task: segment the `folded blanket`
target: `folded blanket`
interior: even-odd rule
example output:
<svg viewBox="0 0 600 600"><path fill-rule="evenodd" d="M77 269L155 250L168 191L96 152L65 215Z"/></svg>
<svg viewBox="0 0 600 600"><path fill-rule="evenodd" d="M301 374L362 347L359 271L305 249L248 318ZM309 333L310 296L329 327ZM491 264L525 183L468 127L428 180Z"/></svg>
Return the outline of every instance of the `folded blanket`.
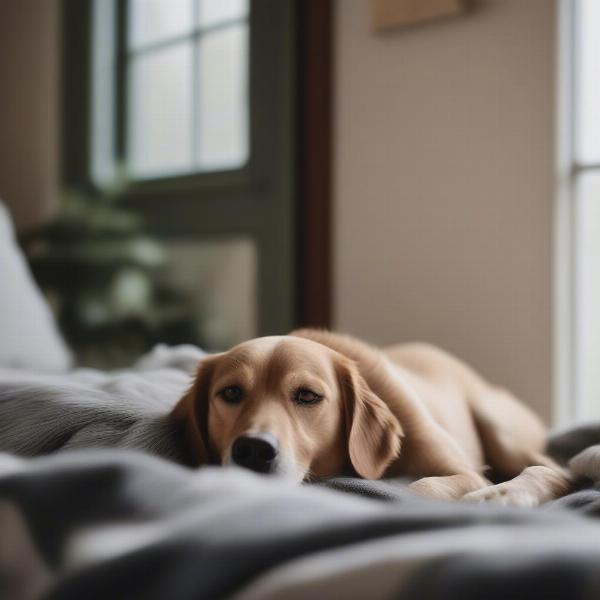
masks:
<svg viewBox="0 0 600 600"><path fill-rule="evenodd" d="M600 422L584 424L553 432L550 436L548 442L548 452L561 463L566 463L580 453L590 447L595 445L600 444Z"/></svg>
<svg viewBox="0 0 600 600"><path fill-rule="evenodd" d="M167 348L159 345L152 353L144 357L131 369L107 373L90 369L80 369L64 375L39 374L16 370L0 369L0 450L26 456L34 456L68 449L98 447L112 448L117 447L139 449L185 464L188 460L180 433L166 416L191 383L193 374L205 352L190 346Z"/></svg>
<svg viewBox="0 0 600 600"><path fill-rule="evenodd" d="M600 481L600 425L557 434L550 439L551 452L569 463L586 488L537 510L428 502L411 494L403 481L370 481L343 477L317 485L297 486L233 469L189 469L180 434L166 416L190 383L195 367L204 354L194 348L160 349L130 370L111 373L81 370L62 376L37 375L15 371L0 370L0 453L0 539L0 598L31 598L44 594L51 598L111 597L184 598L235 596L239 600L318 597L369 598L478 598L485 589L485 598L595 597L600 590L597 565L600 558L600 524L581 515L600 515L600 493L591 483Z"/></svg>
<svg viewBox="0 0 600 600"><path fill-rule="evenodd" d="M410 495L392 502L381 502L311 486L301 486L235 469L205 468L193 470L140 453L90 450L65 453L29 460L1 457L0 467L0 598L22 598L42 595L54 599L97 598L218 598L236 593L240 599L323 597L356 598L458 598L480 597L484 588L486 598L525 598L536 597L593 598L600 592L600 576L596 566L600 557L600 524L563 510L527 510L488 505L427 502Z"/></svg>

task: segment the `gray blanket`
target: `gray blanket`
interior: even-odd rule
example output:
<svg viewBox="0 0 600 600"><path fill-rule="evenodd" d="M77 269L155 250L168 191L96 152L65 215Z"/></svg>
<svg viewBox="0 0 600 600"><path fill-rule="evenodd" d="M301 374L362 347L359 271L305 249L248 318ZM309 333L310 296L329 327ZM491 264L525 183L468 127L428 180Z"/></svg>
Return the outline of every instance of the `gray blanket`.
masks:
<svg viewBox="0 0 600 600"><path fill-rule="evenodd" d="M401 482L339 479L319 485L297 486L234 469L186 468L186 455L165 415L187 385L200 354L192 349L161 350L129 371L110 374L82 371L59 377L0 371L0 456L0 598L206 598L233 597L239 600L314 598L596 598L600 592L600 524L593 517L600 512L600 493L590 483L598 480L600 427L565 432L552 439L552 450L572 462L584 489L538 510L513 509L494 506L428 502L413 496Z"/></svg>

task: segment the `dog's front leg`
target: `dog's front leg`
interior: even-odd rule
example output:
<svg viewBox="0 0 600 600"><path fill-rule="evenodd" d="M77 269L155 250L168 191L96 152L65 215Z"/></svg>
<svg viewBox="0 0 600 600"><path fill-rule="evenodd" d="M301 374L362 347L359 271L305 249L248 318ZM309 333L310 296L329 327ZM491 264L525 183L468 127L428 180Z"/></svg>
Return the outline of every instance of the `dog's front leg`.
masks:
<svg viewBox="0 0 600 600"><path fill-rule="evenodd" d="M508 481L482 489L470 492L463 497L464 501L477 502L489 501L499 504L526 507L534 507L561 497L571 491L573 484L567 472L558 466L554 467L536 465L528 467L516 477Z"/></svg>
<svg viewBox="0 0 600 600"><path fill-rule="evenodd" d="M409 485L409 489L419 495L427 498L441 500L456 500L461 498L466 494L489 486L490 482L476 472L442 476L432 476L419 479Z"/></svg>

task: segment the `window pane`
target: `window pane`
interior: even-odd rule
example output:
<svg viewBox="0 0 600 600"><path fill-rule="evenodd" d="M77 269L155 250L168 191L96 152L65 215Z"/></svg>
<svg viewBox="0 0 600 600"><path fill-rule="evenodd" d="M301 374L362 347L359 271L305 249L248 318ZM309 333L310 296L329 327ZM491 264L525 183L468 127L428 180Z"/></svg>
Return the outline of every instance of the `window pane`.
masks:
<svg viewBox="0 0 600 600"><path fill-rule="evenodd" d="M192 155L192 42L185 42L159 50L134 56L129 66L128 137L128 167L135 176L155 176L191 170L193 164Z"/></svg>
<svg viewBox="0 0 600 600"><path fill-rule="evenodd" d="M169 257L168 278L180 289L185 290L192 300L192 308L197 331L194 332L207 350L226 349L237 343L255 337L257 333L256 313L257 257L255 241L247 238L236 238L227 240L211 241L177 241L169 244Z"/></svg>
<svg viewBox="0 0 600 600"><path fill-rule="evenodd" d="M241 19L246 17L248 12L248 0L200 0L199 19L199 25L206 27L234 19Z"/></svg>
<svg viewBox="0 0 600 600"><path fill-rule="evenodd" d="M129 12L128 16L129 30L129 48L135 48L190 32L193 27L193 0L129 0Z"/></svg>
<svg viewBox="0 0 600 600"><path fill-rule="evenodd" d="M239 24L206 34L200 40L199 82L198 163L201 170L211 170L238 167L247 160L248 148L247 50L247 24Z"/></svg>
<svg viewBox="0 0 600 600"><path fill-rule="evenodd" d="M581 416L588 418L600 418L600 172L581 175L577 187L577 237L577 304L576 309L577 321L578 393L581 403Z"/></svg>
<svg viewBox="0 0 600 600"><path fill-rule="evenodd" d="M578 4L578 34L576 38L578 57L577 119L576 146L578 158L581 162L589 162L600 163L600 2L596 0L581 0Z"/></svg>

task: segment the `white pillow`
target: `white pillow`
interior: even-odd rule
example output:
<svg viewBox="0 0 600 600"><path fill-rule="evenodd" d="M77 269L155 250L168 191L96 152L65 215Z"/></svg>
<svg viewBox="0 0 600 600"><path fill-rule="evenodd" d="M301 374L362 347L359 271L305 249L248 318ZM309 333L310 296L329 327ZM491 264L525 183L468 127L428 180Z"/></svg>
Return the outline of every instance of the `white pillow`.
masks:
<svg viewBox="0 0 600 600"><path fill-rule="evenodd" d="M50 309L33 279L23 256L16 243L10 215L4 205L0 201L0 366L21 368L40 371L65 371L72 365L72 357L56 326Z"/></svg>

